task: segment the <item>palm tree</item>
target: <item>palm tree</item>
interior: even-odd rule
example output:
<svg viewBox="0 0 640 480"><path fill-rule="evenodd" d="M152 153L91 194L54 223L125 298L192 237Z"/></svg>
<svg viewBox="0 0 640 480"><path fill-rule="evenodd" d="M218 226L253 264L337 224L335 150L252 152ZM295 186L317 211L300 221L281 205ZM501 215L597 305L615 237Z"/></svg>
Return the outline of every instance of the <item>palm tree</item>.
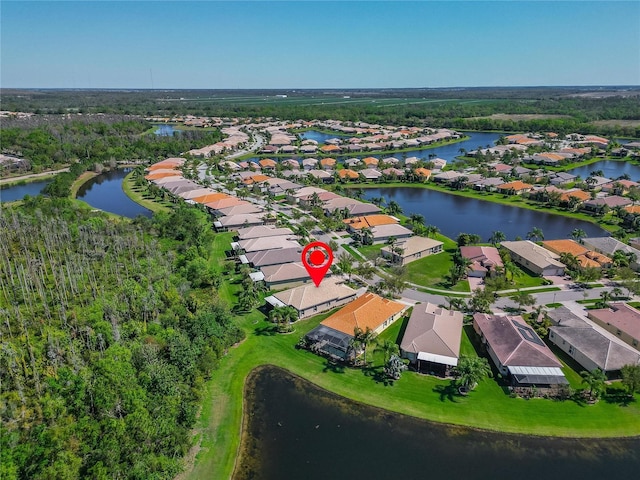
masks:
<svg viewBox="0 0 640 480"><path fill-rule="evenodd" d="M384 197L382 196L378 197L372 197L370 200L373 204L379 207L384 203L386 203L386 201Z"/></svg>
<svg viewBox="0 0 640 480"><path fill-rule="evenodd" d="M539 239L544 241L544 235L542 229L538 227L533 227L531 231L527 233L527 239L531 240L536 241Z"/></svg>
<svg viewBox="0 0 640 480"><path fill-rule="evenodd" d="M382 352L384 356L384 363L387 364L392 355L399 355L399 349L398 345L394 342L388 339L381 342L376 342L377 345L373 352Z"/></svg>
<svg viewBox="0 0 640 480"><path fill-rule="evenodd" d="M462 355L459 360L458 364L455 368L455 372L457 377L456 382L457 385L461 390L466 391L473 390L482 379L492 375L490 366L486 358L466 356Z"/></svg>
<svg viewBox="0 0 640 480"><path fill-rule="evenodd" d="M489 239L489 242L493 244L496 248L498 244L505 240L506 240L506 238L505 234L501 231L494 231Z"/></svg>
<svg viewBox="0 0 640 480"><path fill-rule="evenodd" d="M373 244L373 233L371 229L369 228L364 228L360 230L361 240L362 244L365 245L369 245Z"/></svg>
<svg viewBox="0 0 640 480"><path fill-rule="evenodd" d="M349 274L349 281L351 281L351 276L353 271L354 259L347 253L341 253L338 257L337 267L345 274Z"/></svg>
<svg viewBox="0 0 640 480"><path fill-rule="evenodd" d="M388 205L386 209L388 214L391 215L397 215L402 213L402 209L398 203L393 200L388 203Z"/></svg>
<svg viewBox="0 0 640 480"><path fill-rule="evenodd" d="M531 306L535 304L535 299L532 295L522 291L518 290L517 294L512 298L518 304L520 309L526 306Z"/></svg>
<svg viewBox="0 0 640 480"><path fill-rule="evenodd" d="M368 363L366 358L368 346L374 342L377 336L377 335L370 327L366 327L364 331L359 327L355 327L354 332L354 338L355 342L362 346L363 350L363 360L365 365Z"/></svg>
<svg viewBox="0 0 640 480"><path fill-rule="evenodd" d="M606 376L603 371L599 369L596 369L590 372L588 371L582 371L580 374L583 380L583 384L587 386L589 390L589 395L590 399L594 400L598 399L600 395L604 392L605 386Z"/></svg>
<svg viewBox="0 0 640 480"><path fill-rule="evenodd" d="M376 270L372 264L368 262L363 262L353 269L354 273L359 276L366 280L372 279L374 274Z"/></svg>
<svg viewBox="0 0 640 480"><path fill-rule="evenodd" d="M576 241L579 243L582 243L582 238L586 237L586 233L583 229L577 228L575 228L571 233L571 237Z"/></svg>
<svg viewBox="0 0 640 480"><path fill-rule="evenodd" d="M426 233L428 237L434 237L438 234L440 233L440 229L437 226L433 225L427 225L426 228Z"/></svg>
<svg viewBox="0 0 640 480"><path fill-rule="evenodd" d="M423 225L425 221L424 215L416 213L411 213L409 219L410 223L414 224Z"/></svg>

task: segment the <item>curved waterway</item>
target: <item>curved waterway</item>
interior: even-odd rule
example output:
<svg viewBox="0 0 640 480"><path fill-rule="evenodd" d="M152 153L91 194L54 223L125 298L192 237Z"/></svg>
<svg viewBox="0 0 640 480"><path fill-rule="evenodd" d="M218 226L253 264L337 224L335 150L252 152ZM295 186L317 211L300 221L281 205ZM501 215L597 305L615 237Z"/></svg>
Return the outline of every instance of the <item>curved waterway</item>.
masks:
<svg viewBox="0 0 640 480"><path fill-rule="evenodd" d="M510 241L519 236L524 239L534 227L541 228L546 239L568 238L575 227L584 230L588 236L609 236L607 232L595 224L538 210L532 210L514 207L473 198L464 197L433 190L411 187L389 187L387 188L368 188L363 190L365 199L369 200L375 197L384 197L387 203L393 200L400 205L405 215L416 213L424 216L426 224L436 225L445 236L456 238L461 232L481 235L483 241L488 241L494 231L502 231Z"/></svg>
<svg viewBox="0 0 640 480"><path fill-rule="evenodd" d="M37 181L0 188L0 202L9 202L23 199L25 195L35 196L39 195L46 186L54 180L50 177L49 179Z"/></svg>
<svg viewBox="0 0 640 480"><path fill-rule="evenodd" d="M356 403L321 389L276 367L262 367L252 372L247 381L242 451L234 478L259 480L302 479L448 479L481 480L511 479L526 480L577 478L581 480L635 479L640 467L640 439L566 439L503 434L437 424Z"/></svg>
<svg viewBox="0 0 640 480"><path fill-rule="evenodd" d="M133 201L125 194L122 188L122 182L131 169L119 169L106 172L92 178L82 185L78 191L76 198L84 201L95 208L126 217L130 218L134 218L139 215L151 217L152 212Z"/></svg>

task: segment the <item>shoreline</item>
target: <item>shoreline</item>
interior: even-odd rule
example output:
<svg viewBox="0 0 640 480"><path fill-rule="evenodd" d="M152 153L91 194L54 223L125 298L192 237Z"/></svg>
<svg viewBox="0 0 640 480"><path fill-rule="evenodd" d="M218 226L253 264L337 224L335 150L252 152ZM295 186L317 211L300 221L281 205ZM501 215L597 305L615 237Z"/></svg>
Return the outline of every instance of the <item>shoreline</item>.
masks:
<svg viewBox="0 0 640 480"><path fill-rule="evenodd" d="M61 169L57 170L35 173L12 177L8 177L0 178L0 186L5 187L11 187L24 182L25 184L34 182L52 177L60 173L67 172L69 171L69 166Z"/></svg>

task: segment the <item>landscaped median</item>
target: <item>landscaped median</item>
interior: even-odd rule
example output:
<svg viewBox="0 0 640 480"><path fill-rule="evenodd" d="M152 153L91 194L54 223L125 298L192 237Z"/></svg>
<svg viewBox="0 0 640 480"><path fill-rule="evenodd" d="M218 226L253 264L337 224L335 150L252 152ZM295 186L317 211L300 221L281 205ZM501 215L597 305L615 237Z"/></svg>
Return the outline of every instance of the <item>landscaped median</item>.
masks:
<svg viewBox="0 0 640 480"><path fill-rule="evenodd" d="M603 401L591 406L580 405L572 401L526 400L511 397L492 379L485 379L468 397L443 398L437 388L447 386L449 382L432 377L408 372L392 387L377 383L361 370L346 368L337 372L329 367L325 359L295 347L299 337L316 326L325 315L296 323L294 335L263 335L268 322L257 319L262 316L256 312L240 320L248 333L247 339L241 344L231 349L208 383L199 427L201 446L194 469L189 473L188 478L227 478L231 476L240 441L244 382L250 371L260 365L270 364L284 368L321 387L350 399L405 414L434 421L513 433L575 437L615 437L640 435L640 407L637 401L625 407ZM468 338L463 338L463 346L468 344Z"/></svg>

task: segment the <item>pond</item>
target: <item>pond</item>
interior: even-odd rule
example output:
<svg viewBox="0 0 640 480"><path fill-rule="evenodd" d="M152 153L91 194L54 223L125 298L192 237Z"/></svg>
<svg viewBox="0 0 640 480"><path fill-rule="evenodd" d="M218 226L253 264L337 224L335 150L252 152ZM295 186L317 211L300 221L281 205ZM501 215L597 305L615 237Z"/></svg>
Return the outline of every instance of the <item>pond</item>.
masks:
<svg viewBox="0 0 640 480"><path fill-rule="evenodd" d="M392 188L368 188L363 190L365 199L369 200L374 197L384 197L387 204L392 200L397 202L407 216L413 213L423 214L426 224L437 226L444 235L454 239L462 232L480 235L486 243L494 231L502 231L510 241L518 236L524 239L534 226L542 230L546 239L568 238L573 229L578 228L584 230L588 236L609 236L606 232L598 226L589 222L569 218L540 211L514 207L473 198L468 198L429 189L406 187L394 187Z"/></svg>
<svg viewBox="0 0 640 480"><path fill-rule="evenodd" d="M640 465L640 439L570 439L509 435L438 424L388 412L344 399L274 367L262 367L249 376L246 391L246 422L243 434L243 450L234 478L239 479L369 479L444 479L489 480L511 478L521 480L576 478L582 480L600 480L604 478L635 479Z"/></svg>
<svg viewBox="0 0 640 480"><path fill-rule="evenodd" d="M175 129L172 125L162 124L160 125L155 125L153 126L158 128L153 132L153 133L158 136L172 136L176 134L178 134L182 131Z"/></svg>
<svg viewBox="0 0 640 480"><path fill-rule="evenodd" d="M640 165L630 163L629 161L602 160L591 164L569 170L568 172L574 175L578 175L583 179L589 177L591 172L602 170L604 177L615 179L626 174L634 181L640 181Z"/></svg>
<svg viewBox="0 0 640 480"><path fill-rule="evenodd" d="M333 133L329 133L321 132L313 130L309 130L299 134L302 140L314 140L321 144L330 139L339 138L343 140L347 139L352 137L346 136L337 132Z"/></svg>
<svg viewBox="0 0 640 480"><path fill-rule="evenodd" d="M19 200L21 200L25 195L36 196L54 179L50 178L46 180L41 180L23 184L13 185L14 186L0 188L0 202L9 202Z"/></svg>
<svg viewBox="0 0 640 480"><path fill-rule="evenodd" d="M84 201L93 207L122 216L130 218L134 218L139 215L151 217L152 212L133 201L125 194L122 188L122 181L132 169L119 169L103 173L89 180L80 187L76 198Z"/></svg>

